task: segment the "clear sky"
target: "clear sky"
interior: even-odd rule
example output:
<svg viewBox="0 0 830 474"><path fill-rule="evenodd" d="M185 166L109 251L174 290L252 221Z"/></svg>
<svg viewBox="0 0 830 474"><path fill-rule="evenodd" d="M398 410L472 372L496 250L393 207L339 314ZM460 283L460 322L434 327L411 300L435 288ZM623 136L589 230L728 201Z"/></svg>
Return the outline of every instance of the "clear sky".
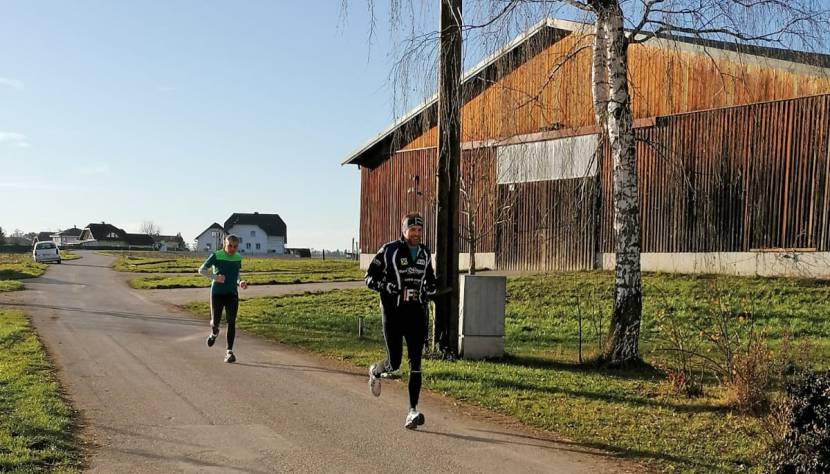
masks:
<svg viewBox="0 0 830 474"><path fill-rule="evenodd" d="M181 232L188 242L214 221L221 223L234 211L279 213L288 225L290 247L347 248L357 236L359 208L359 173L356 167L340 167L342 158L386 127L393 117L393 94L387 79L391 69L388 30L378 27L370 49L365 1L353 0L345 24L341 17L340 0L223 2L217 1L0 1L0 225L4 230L43 231L105 221L136 233L144 220L153 220L166 235Z"/></svg>
<svg viewBox="0 0 830 474"><path fill-rule="evenodd" d="M374 0L377 23L370 48L368 0L348 0L348 18L342 19L341 0L249 0L244 2L211 0L0 0L0 226L6 231L38 232L104 221L137 233L143 221L154 221L166 235L181 232L188 242L213 222L222 223L233 212L279 213L288 225L289 247L347 248L358 235L359 201L359 170L340 166L342 159L387 126L395 116L434 91L427 72L413 68L408 75L421 75L407 95L408 104L395 103L397 87L388 79L401 50L393 47L408 32L389 33L389 0ZM567 10L519 16L516 24L481 44L481 54L466 52L467 67L546 15L570 18ZM433 31L437 20L434 0L414 1L401 13L403 29L416 17L416 32ZM465 21L475 25L501 6L488 0L465 0Z"/></svg>

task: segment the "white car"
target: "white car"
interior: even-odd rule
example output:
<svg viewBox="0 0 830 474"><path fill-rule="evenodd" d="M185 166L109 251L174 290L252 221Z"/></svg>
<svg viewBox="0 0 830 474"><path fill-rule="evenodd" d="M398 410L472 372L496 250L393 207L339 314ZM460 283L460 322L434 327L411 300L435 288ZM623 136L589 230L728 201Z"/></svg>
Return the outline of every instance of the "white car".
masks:
<svg viewBox="0 0 830 474"><path fill-rule="evenodd" d="M33 260L36 262L55 262L59 264L61 263L60 250L55 243L47 241L37 242L33 250Z"/></svg>

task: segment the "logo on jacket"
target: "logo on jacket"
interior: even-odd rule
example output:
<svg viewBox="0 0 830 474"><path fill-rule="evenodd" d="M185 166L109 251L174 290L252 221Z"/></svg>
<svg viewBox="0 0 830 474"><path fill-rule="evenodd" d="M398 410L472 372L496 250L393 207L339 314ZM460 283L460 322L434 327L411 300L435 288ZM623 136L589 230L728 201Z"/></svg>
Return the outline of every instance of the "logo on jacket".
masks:
<svg viewBox="0 0 830 474"><path fill-rule="evenodd" d="M426 264L426 260L424 259L418 259L416 263L418 264L416 265L424 265Z"/></svg>
<svg viewBox="0 0 830 474"><path fill-rule="evenodd" d="M404 265L408 265L408 259L406 258L401 258L401 264Z"/></svg>

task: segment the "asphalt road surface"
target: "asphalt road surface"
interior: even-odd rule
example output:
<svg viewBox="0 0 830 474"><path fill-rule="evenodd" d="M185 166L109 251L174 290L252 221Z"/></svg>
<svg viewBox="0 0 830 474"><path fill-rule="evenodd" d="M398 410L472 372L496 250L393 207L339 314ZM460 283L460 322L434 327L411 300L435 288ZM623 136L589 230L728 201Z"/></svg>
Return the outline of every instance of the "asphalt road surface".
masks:
<svg viewBox="0 0 830 474"><path fill-rule="evenodd" d="M237 364L225 364L223 337L210 350L204 343L208 325L153 299L151 293L132 290L110 267L113 258L84 252L84 258L51 266L43 277L26 281L26 291L3 295L0 303L23 308L29 315L58 368L59 375L83 421L83 435L89 447L88 468L93 472L223 472L361 472L522 472L570 473L637 472L641 469L606 454L564 441L555 441L480 410L461 408L437 395L423 394L421 408L427 423L416 433L402 428L408 403L404 384L385 381L381 399L370 396L365 375L283 345L273 343L242 333L236 339Z"/></svg>

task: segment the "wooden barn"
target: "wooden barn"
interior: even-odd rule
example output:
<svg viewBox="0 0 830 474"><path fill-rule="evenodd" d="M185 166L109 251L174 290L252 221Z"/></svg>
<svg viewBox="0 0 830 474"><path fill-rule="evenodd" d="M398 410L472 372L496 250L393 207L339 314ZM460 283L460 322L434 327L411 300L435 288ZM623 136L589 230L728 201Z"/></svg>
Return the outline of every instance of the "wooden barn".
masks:
<svg viewBox="0 0 830 474"><path fill-rule="evenodd" d="M830 276L830 56L685 38L653 38L630 47L630 74L639 178L643 271L720 272L753 275ZM591 38L586 24L547 19L465 74L463 81L462 135L461 266L466 267L472 242L478 268L510 270L553 271L614 268L610 152L596 133L591 98ZM437 99L433 98L406 115L344 161L361 168L360 251L363 266L383 243L399 236L399 219L405 212L420 211L426 216L426 242L434 248Z"/></svg>

